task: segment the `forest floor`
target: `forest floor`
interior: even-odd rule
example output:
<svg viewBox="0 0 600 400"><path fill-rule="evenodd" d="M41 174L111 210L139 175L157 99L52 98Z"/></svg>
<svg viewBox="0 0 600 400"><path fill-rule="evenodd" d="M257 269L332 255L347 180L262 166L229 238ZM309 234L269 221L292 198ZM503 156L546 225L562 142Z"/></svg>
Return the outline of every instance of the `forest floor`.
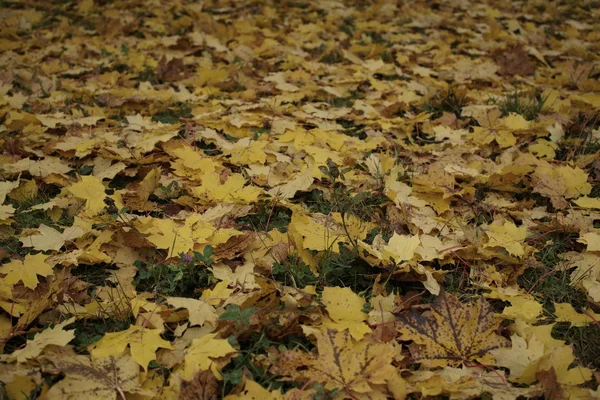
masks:
<svg viewBox="0 0 600 400"><path fill-rule="evenodd" d="M188 1L132 0L32 1L0 2L0 398L17 399L256 399L514 398L579 399L600 398L600 5L598 1L326 1Z"/></svg>

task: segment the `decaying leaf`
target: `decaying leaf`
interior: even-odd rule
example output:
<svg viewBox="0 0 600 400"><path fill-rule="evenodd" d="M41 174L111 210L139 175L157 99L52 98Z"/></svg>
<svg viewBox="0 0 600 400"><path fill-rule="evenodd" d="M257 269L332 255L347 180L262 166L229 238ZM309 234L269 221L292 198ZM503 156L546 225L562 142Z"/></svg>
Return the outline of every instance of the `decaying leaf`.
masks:
<svg viewBox="0 0 600 400"><path fill-rule="evenodd" d="M471 303L461 303L455 295L442 292L431 305L431 310L422 314L414 311L399 318L398 328L404 340L412 340L416 345L413 352L415 359L428 365L435 366L457 365L477 361L485 364L494 362L489 351L508 346L510 341L496 333L499 326L500 321L494 314L489 304L484 299L480 298Z"/></svg>
<svg viewBox="0 0 600 400"><path fill-rule="evenodd" d="M90 361L88 357L65 353L60 353L47 358L65 378L54 384L47 394L49 398L76 399L111 400L117 398L125 398L125 394L144 393L141 389L139 380L140 374L139 366L126 352L116 357L111 356Z"/></svg>
<svg viewBox="0 0 600 400"><path fill-rule="evenodd" d="M396 375L396 368L391 364L398 351L390 344L379 343L369 336L359 341L354 341L348 331L340 331L333 329L328 329L324 331L314 331L313 333L317 340L318 355L299 352L284 352L276 364L278 373L302 380L322 383L327 390L340 389L346 394L354 398L381 398L387 389L383 386Z"/></svg>

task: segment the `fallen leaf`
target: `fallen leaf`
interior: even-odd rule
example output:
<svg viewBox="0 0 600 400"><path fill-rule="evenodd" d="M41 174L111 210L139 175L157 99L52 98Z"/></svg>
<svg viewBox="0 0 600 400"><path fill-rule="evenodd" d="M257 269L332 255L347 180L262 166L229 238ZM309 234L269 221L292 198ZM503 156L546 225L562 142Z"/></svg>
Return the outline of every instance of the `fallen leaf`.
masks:
<svg viewBox="0 0 600 400"><path fill-rule="evenodd" d="M128 345L131 351L131 357L146 371L150 361L156 359L156 350L159 348L171 349L173 348L169 342L161 338L161 330L157 329L149 329L135 325L131 325L127 330L113 333L106 333L101 340L91 346L90 353L94 359L104 358L121 354Z"/></svg>
<svg viewBox="0 0 600 400"><path fill-rule="evenodd" d="M90 361L88 357L71 354L65 355L60 354L47 358L65 377L51 387L47 394L48 398L75 399L85 398L95 400L105 400L119 398L125 398L125 393L133 394L141 391L139 377L140 373L138 364L127 354L121 354L116 357L111 356Z"/></svg>
<svg viewBox="0 0 600 400"><path fill-rule="evenodd" d="M324 326L342 331L348 329L353 338L357 340L361 339L364 335L371 331L366 323L367 315L362 310L366 300L354 293L350 288L330 287L325 287L323 291L321 301L326 307L327 312L334 324L330 324L324 321Z"/></svg>
<svg viewBox="0 0 600 400"><path fill-rule="evenodd" d="M456 296L442 292L431 305L431 311L421 314L413 311L399 318L398 328L404 340L412 340L417 346L414 355L415 359L428 365L433 366L457 365L461 363L478 361L484 364L493 363L493 358L489 351L496 349L509 346L508 340L494 332L498 329L500 321L493 313L489 304L482 297L472 303L461 303Z"/></svg>
<svg viewBox="0 0 600 400"><path fill-rule="evenodd" d="M32 340L28 340L24 348L14 351L10 356L10 358L15 357L18 362L21 363L29 359L36 357L42 353L45 347L49 345L66 346L69 342L75 338L74 330L64 330L65 327L75 322L75 318L70 318L55 326L44 330L36 334Z"/></svg>
<svg viewBox="0 0 600 400"><path fill-rule="evenodd" d="M236 349L233 348L226 339L219 339L215 338L216 334L207 334L199 338L193 339L192 343L185 351L185 359L184 366L182 370L182 374L183 378L188 380L193 376L200 371L205 371L210 370L218 380L222 379L219 369L213 358L225 357L237 353Z"/></svg>
<svg viewBox="0 0 600 400"><path fill-rule="evenodd" d="M45 262L48 258L45 254L40 253L35 255L26 255L23 261L18 260L14 260L4 265L0 266L0 273L6 275L3 279L8 284L13 285L22 281L26 288L34 289L39 284L38 275L46 277L53 274L53 269L49 264Z"/></svg>

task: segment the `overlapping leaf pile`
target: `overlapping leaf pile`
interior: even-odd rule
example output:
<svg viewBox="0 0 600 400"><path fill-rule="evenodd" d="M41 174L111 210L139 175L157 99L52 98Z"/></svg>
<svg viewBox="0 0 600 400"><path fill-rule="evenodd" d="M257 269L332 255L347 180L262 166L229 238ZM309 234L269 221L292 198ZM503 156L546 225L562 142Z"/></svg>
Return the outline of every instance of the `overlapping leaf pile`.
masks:
<svg viewBox="0 0 600 400"><path fill-rule="evenodd" d="M122 1L2 2L0 97L0 283L1 391L9 398L164 399L397 398L431 396L513 399L518 397L597 398L600 351L600 69L600 6L589 1L551 2L231 1Z"/></svg>

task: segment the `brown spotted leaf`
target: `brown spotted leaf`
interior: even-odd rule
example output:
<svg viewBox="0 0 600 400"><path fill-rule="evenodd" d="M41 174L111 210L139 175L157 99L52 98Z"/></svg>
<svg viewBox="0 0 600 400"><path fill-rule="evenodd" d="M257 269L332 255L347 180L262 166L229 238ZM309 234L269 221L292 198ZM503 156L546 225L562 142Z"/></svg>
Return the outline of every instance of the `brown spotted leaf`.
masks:
<svg viewBox="0 0 600 400"><path fill-rule="evenodd" d="M352 398L369 398L383 394L376 389L393 378L400 379L391 363L397 350L394 346L388 343L377 342L368 336L359 341L354 341L348 330L339 331L334 329L313 332L317 339L318 355L295 351L289 351L281 353L275 367L278 374L290 376L295 379L321 383L328 390L341 389Z"/></svg>
<svg viewBox="0 0 600 400"><path fill-rule="evenodd" d="M190 381L182 380L179 395L179 400L215 400L218 398L219 386L219 381L211 371L205 370L196 373Z"/></svg>
<svg viewBox="0 0 600 400"><path fill-rule="evenodd" d="M139 366L127 352L115 357L108 357L91 361L89 357L76 355L63 350L47 358L65 378L54 385L47 394L47 398L106 400L118 398L125 398L125 393L141 393L139 382L140 370Z"/></svg>
<svg viewBox="0 0 600 400"><path fill-rule="evenodd" d="M510 342L495 332L499 325L500 320L494 315L488 302L481 298L472 303L461 303L456 296L442 292L431 306L431 311L423 314L412 312L399 319L399 328L404 340L411 340L417 345L412 348L415 360L430 366L442 366L455 365L476 360L483 363L491 363L493 359L489 352L495 349L509 346Z"/></svg>

